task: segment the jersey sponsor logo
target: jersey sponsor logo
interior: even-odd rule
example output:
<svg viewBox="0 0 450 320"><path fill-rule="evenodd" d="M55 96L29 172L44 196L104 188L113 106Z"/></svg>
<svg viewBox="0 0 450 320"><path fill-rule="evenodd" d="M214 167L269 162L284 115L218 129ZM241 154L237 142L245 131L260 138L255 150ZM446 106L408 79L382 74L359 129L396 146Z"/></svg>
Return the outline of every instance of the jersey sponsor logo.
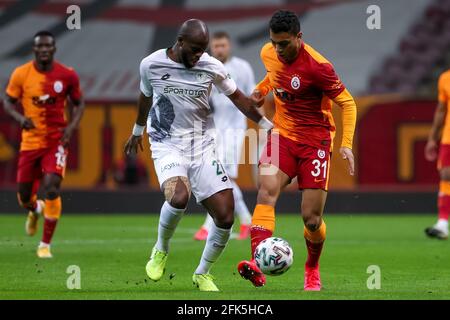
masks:
<svg viewBox="0 0 450 320"><path fill-rule="evenodd" d="M169 170L173 168L181 166L180 165L180 163L176 162L171 162L173 163L166 164L166 165L161 167L161 173L167 170Z"/></svg>
<svg viewBox="0 0 450 320"><path fill-rule="evenodd" d="M53 88L56 93L61 93L63 90L63 85L62 81L58 80L54 82Z"/></svg>
<svg viewBox="0 0 450 320"><path fill-rule="evenodd" d="M56 97L51 96L48 94L44 94L46 95L38 96L33 96L32 99L33 104L37 106L47 105L56 103Z"/></svg>
<svg viewBox="0 0 450 320"><path fill-rule="evenodd" d="M300 88L300 78L296 75L294 75L291 80L291 87L296 90Z"/></svg>
<svg viewBox="0 0 450 320"><path fill-rule="evenodd" d="M326 155L326 152L323 150L319 149L317 153L317 155L320 159L324 159Z"/></svg>
<svg viewBox="0 0 450 320"><path fill-rule="evenodd" d="M325 179L320 179L314 178L314 182L317 183L323 182Z"/></svg>
<svg viewBox="0 0 450 320"><path fill-rule="evenodd" d="M167 86L169 87L164 87L164 93L167 94L173 94L177 95L195 97L199 97L207 94L207 90L203 89L198 90L196 89L179 88L172 86Z"/></svg>
<svg viewBox="0 0 450 320"><path fill-rule="evenodd" d="M165 74L161 77L161 80L168 80L170 78L170 74L167 73Z"/></svg>
<svg viewBox="0 0 450 320"><path fill-rule="evenodd" d="M196 76L197 81L202 82L204 82L207 78L207 77L206 73L202 72L198 72L197 71Z"/></svg>

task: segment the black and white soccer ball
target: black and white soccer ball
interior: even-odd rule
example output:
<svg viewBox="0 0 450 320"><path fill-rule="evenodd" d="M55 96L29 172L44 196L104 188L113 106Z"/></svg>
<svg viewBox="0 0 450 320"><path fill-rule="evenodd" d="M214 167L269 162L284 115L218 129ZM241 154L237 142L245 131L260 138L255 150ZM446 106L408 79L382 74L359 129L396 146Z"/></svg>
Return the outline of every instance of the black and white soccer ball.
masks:
<svg viewBox="0 0 450 320"><path fill-rule="evenodd" d="M269 275L280 275L286 272L291 266L293 262L293 251L291 247L287 241L281 238L277 237L271 237L262 241L257 247L255 251L255 261L257 265L264 274Z"/></svg>

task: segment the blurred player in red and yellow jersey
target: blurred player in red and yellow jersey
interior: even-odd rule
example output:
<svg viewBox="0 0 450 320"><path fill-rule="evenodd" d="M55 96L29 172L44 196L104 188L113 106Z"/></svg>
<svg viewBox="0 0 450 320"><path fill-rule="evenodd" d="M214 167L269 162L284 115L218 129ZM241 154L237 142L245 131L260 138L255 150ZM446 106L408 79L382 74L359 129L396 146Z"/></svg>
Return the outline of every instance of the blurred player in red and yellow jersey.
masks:
<svg viewBox="0 0 450 320"><path fill-rule="evenodd" d="M441 239L447 239L449 231L448 228L448 222L450 210L450 114L448 111L450 104L450 70L448 70L440 76L438 83L438 103L428 141L425 150L425 156L427 160L432 161L438 160L438 168L440 175L440 185L438 199L438 222L432 227L425 228L425 233L431 237Z"/></svg>
<svg viewBox="0 0 450 320"><path fill-rule="evenodd" d="M66 164L68 143L82 116L84 105L79 84L79 79L75 71L54 60L54 54L56 50L54 37L49 31L40 31L33 37L33 51L36 58L16 68L11 75L6 91L6 97L4 104L5 111L15 119L22 126L22 134L17 175L19 204L29 212L26 224L26 231L28 235L34 235L37 230L37 223L39 215L44 215L44 223L42 239L38 247L37 254L40 258L51 258L50 243L62 210L60 194L60 187L64 174ZM72 104L72 115L70 123L65 122L64 110L67 100ZM42 179L45 192L45 200L37 200L37 192ZM15 107L20 102L25 113L19 113Z"/></svg>
<svg viewBox="0 0 450 320"><path fill-rule="evenodd" d="M259 187L256 206L253 213L251 231L251 246L252 260L238 263L238 271L244 278L249 280L256 286L265 285L265 277L257 266L254 260L254 251L259 243L273 234L275 226L275 205L282 189L297 177L299 190L302 190L301 214L304 222L304 233L308 254L305 266L304 290L317 291L321 289L319 266L319 260L326 234L326 227L322 217L327 194L331 153L333 149L333 139L335 132L335 126L331 112L332 100L343 109L343 139L339 151L342 158L348 161L350 174L354 175L354 159L352 151L352 144L356 121L356 105L352 97L336 74L330 62L303 41L298 18L293 12L280 10L273 15L270 22L270 42L261 49L261 57L267 72L266 76L257 86L253 94L261 99L272 90L275 103L274 127L259 162Z"/></svg>

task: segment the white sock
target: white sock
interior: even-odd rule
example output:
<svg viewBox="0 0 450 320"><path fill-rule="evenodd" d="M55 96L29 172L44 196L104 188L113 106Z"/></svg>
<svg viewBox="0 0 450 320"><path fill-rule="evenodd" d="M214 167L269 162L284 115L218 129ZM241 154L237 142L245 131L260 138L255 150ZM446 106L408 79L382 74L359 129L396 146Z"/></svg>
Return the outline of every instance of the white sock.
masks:
<svg viewBox="0 0 450 320"><path fill-rule="evenodd" d="M437 228L441 230L448 230L448 221L444 219L438 219L438 221L436 225L436 229Z"/></svg>
<svg viewBox="0 0 450 320"><path fill-rule="evenodd" d="M38 200L37 202L36 200L36 207L34 211L34 213L40 215L42 213L43 209L41 202L42 204L42 202Z"/></svg>
<svg viewBox="0 0 450 320"><path fill-rule="evenodd" d="M204 223L202 227L204 228L209 232L214 224L214 220L213 219L209 213L208 212Z"/></svg>
<svg viewBox="0 0 450 320"><path fill-rule="evenodd" d="M233 193L235 204L235 213L238 217L241 224L242 225L250 225L251 223L251 215L244 201L242 192L241 190L234 180L231 180L231 181L233 185Z"/></svg>
<svg viewBox="0 0 450 320"><path fill-rule="evenodd" d="M163 205L161 209L158 230L158 237L156 247L159 251L168 252L169 250L169 242L173 235L178 224L186 209L178 209L173 207L166 201Z"/></svg>
<svg viewBox="0 0 450 320"><path fill-rule="evenodd" d="M208 274L212 266L217 260L223 251L230 237L231 232L231 228L227 229L219 228L214 223L208 235L203 253L199 264L194 274Z"/></svg>
<svg viewBox="0 0 450 320"><path fill-rule="evenodd" d="M50 247L50 244L46 243L41 241L39 245L39 248L48 247Z"/></svg>

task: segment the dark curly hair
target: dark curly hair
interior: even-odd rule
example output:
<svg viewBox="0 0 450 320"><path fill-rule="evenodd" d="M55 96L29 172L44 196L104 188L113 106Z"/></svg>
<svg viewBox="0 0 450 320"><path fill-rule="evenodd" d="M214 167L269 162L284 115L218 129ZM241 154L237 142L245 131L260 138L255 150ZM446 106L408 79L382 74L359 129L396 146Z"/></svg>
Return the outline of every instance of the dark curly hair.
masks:
<svg viewBox="0 0 450 320"><path fill-rule="evenodd" d="M271 32L277 33L286 32L291 34L296 35L300 32L300 24L299 20L297 16L294 12L285 10L277 10L272 16L269 24Z"/></svg>

